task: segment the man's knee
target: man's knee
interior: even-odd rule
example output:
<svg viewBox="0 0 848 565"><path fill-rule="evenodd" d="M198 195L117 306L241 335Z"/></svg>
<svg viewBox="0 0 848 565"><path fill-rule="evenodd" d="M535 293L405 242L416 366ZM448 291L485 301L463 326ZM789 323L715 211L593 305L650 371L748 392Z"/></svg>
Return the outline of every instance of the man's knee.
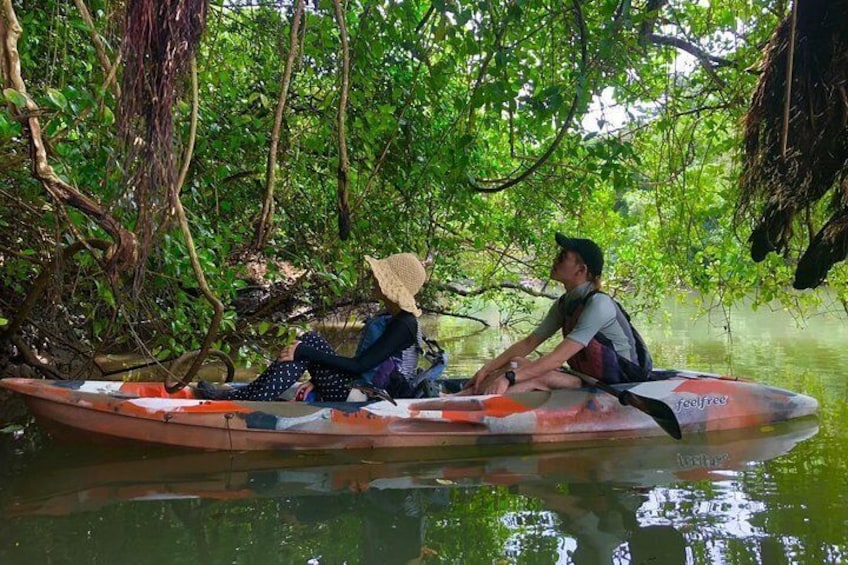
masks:
<svg viewBox="0 0 848 565"><path fill-rule="evenodd" d="M556 370L548 372L544 377L550 389L580 388L583 384L581 378Z"/></svg>
<svg viewBox="0 0 848 565"><path fill-rule="evenodd" d="M530 363L530 360L525 357L516 356L511 358L510 361L511 365L513 363L520 367Z"/></svg>

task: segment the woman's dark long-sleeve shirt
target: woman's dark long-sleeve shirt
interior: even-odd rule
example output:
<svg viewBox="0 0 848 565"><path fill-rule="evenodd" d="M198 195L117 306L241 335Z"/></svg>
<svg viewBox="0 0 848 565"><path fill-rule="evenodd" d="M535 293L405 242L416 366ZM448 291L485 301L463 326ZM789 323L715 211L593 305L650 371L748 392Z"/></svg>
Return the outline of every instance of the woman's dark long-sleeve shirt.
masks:
<svg viewBox="0 0 848 565"><path fill-rule="evenodd" d="M335 368L345 372L360 375L375 367L391 356L397 355L417 342L418 322L414 314L402 311L389 320L383 333L372 345L353 358L325 353L307 345L301 344L295 349L294 359L298 361L304 360Z"/></svg>

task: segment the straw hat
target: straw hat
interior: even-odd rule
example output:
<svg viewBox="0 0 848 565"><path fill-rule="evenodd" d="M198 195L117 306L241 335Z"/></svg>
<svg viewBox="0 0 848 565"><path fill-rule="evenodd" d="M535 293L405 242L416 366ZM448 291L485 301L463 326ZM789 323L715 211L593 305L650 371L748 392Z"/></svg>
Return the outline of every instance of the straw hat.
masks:
<svg viewBox="0 0 848 565"><path fill-rule="evenodd" d="M421 311L416 305L414 297L420 290L426 279L426 273L422 264L416 256L410 253L398 253L383 259L376 259L369 256L365 257L378 284L382 293L386 298L399 306L402 310L412 313L417 317L421 315Z"/></svg>

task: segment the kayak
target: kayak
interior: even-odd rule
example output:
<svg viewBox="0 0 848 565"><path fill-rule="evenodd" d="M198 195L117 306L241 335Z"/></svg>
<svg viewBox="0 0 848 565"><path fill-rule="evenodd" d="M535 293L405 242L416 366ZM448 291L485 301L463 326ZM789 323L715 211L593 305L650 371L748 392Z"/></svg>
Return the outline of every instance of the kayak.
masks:
<svg viewBox="0 0 848 565"><path fill-rule="evenodd" d="M221 501L267 498L300 499L340 493L395 490L410 491L491 486L512 487L534 484L557 493L559 485L608 485L612 488L642 488L696 481L727 481L732 473L749 468L752 463L771 460L791 452L797 445L815 436L819 428L815 418L802 418L779 424L690 436L681 441L659 438L620 442L602 441L573 443L556 450L537 451L534 447L431 448L399 450L344 450L289 454L271 451L238 453L185 451L156 453L149 450L59 449L45 450L27 466L27 471L11 478L0 511L4 517L43 515L57 516L92 511L115 503L194 499Z"/></svg>
<svg viewBox="0 0 848 565"><path fill-rule="evenodd" d="M368 402L263 402L199 399L191 386L169 394L161 382L70 381L12 378L0 379L0 386L20 393L38 423L57 438L125 444L149 444L201 449L235 451L270 450L308 450L502 445L511 444L555 444L600 439L629 439L666 434L668 425L633 405L633 398L663 407L679 432L677 436L768 425L812 415L819 411L816 399L783 389L730 377L675 370L670 378L608 387L526 392L513 394L431 398Z"/></svg>

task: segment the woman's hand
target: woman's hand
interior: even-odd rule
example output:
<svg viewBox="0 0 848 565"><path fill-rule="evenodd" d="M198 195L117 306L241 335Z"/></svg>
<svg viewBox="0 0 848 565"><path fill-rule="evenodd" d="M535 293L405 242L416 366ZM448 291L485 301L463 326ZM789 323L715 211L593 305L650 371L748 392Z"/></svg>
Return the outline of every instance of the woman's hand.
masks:
<svg viewBox="0 0 848 565"><path fill-rule="evenodd" d="M298 346L301 342L297 340L285 347L277 357L277 361L284 362L293 361L295 352Z"/></svg>
<svg viewBox="0 0 848 565"><path fill-rule="evenodd" d="M464 384L463 389L472 389L474 394L479 394L479 385L483 383L490 374L490 369L485 365L477 371L471 379L470 379Z"/></svg>

